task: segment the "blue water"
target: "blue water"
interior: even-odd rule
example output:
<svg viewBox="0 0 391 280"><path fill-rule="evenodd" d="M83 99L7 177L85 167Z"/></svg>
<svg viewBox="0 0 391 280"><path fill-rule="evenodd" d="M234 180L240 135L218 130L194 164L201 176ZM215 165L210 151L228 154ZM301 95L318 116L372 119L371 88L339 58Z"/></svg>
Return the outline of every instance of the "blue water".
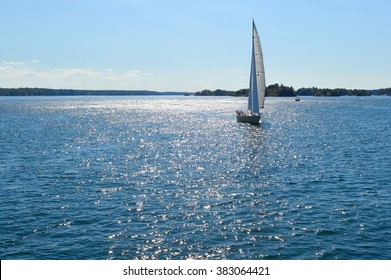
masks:
<svg viewBox="0 0 391 280"><path fill-rule="evenodd" d="M318 259L391 259L391 97L374 97L304 98L299 103L290 98L267 98L262 123L259 127L235 122L235 110L245 107L246 99L226 97L151 97L0 97L0 259Z"/></svg>

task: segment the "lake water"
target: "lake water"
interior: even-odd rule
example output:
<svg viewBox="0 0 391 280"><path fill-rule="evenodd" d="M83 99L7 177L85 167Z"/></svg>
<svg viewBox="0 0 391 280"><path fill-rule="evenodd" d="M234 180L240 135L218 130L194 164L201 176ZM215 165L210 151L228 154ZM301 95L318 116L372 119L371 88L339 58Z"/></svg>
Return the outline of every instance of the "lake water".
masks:
<svg viewBox="0 0 391 280"><path fill-rule="evenodd" d="M0 97L0 259L291 259L391 259L391 97L375 97L303 98L299 103L290 98L266 98L262 124L258 126L236 123L234 114L237 109L245 108L246 98L169 96L161 97Z"/></svg>

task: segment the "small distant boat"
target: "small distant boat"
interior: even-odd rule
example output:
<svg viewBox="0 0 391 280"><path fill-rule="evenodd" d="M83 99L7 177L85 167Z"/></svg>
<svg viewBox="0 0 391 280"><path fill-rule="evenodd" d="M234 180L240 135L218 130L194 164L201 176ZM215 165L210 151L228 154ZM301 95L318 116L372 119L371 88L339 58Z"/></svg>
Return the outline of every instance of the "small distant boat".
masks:
<svg viewBox="0 0 391 280"><path fill-rule="evenodd" d="M248 103L248 111L237 110L236 115L237 122L255 124L259 124L261 117L260 108L264 108L265 90L266 92L265 79L265 75L263 59L263 55L261 47L260 40L255 24L253 19L252 38L252 55L250 77L250 81Z"/></svg>
<svg viewBox="0 0 391 280"><path fill-rule="evenodd" d="M295 99L296 102L300 101L300 98L297 96Z"/></svg>

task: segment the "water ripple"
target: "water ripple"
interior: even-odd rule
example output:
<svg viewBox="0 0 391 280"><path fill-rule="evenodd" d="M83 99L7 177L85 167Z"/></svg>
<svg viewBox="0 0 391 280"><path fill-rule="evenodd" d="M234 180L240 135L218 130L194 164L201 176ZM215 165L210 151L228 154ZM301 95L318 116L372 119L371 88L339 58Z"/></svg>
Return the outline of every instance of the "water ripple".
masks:
<svg viewBox="0 0 391 280"><path fill-rule="evenodd" d="M384 251L391 239L390 202L390 155L391 102L389 98L305 98L299 103L283 98L269 98L262 126L252 126L235 123L232 112L247 102L241 98L147 97L109 97L5 98L0 100L1 133L0 138L0 193L2 217L0 231L1 259L389 259L391 255Z"/></svg>

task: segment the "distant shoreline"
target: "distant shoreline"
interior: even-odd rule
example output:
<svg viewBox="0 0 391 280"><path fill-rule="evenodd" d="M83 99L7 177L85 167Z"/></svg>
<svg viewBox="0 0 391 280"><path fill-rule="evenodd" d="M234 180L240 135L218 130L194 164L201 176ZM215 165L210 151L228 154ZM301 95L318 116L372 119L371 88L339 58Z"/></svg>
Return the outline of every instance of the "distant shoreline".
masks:
<svg viewBox="0 0 391 280"><path fill-rule="evenodd" d="M284 86L283 84L275 84L269 85L266 89L266 96L275 97L285 97L308 96L363 96L380 95L384 95L391 96L391 88L379 89L372 90L354 89L347 89L339 88L335 89L321 88L311 87L313 88L301 88L297 90L294 90L293 87ZM248 89L243 89L236 91L229 91L218 89L214 91L209 90L205 90L195 93L196 96L248 96Z"/></svg>
<svg viewBox="0 0 391 280"><path fill-rule="evenodd" d="M180 95L193 94L195 93L183 92L163 92L143 90L86 90L64 89L59 89L37 88L0 88L0 96L123 96L142 95L146 96L153 95Z"/></svg>
<svg viewBox="0 0 391 280"><path fill-rule="evenodd" d="M242 89L235 91L230 91L218 89L214 90L205 90L197 92L182 92L168 91L164 92L144 90L87 90L65 89L32 88L31 88L0 88L0 96L151 96L155 95L160 96L170 95L175 96L181 95L208 96L232 96L237 97L248 96L248 89ZM266 96L277 97L313 96L361 96L382 95L391 96L391 88L369 90L357 89L345 89L341 88L333 89L311 87L313 88L302 88L295 90L291 87L285 86L282 84L274 84L268 86L266 90Z"/></svg>

